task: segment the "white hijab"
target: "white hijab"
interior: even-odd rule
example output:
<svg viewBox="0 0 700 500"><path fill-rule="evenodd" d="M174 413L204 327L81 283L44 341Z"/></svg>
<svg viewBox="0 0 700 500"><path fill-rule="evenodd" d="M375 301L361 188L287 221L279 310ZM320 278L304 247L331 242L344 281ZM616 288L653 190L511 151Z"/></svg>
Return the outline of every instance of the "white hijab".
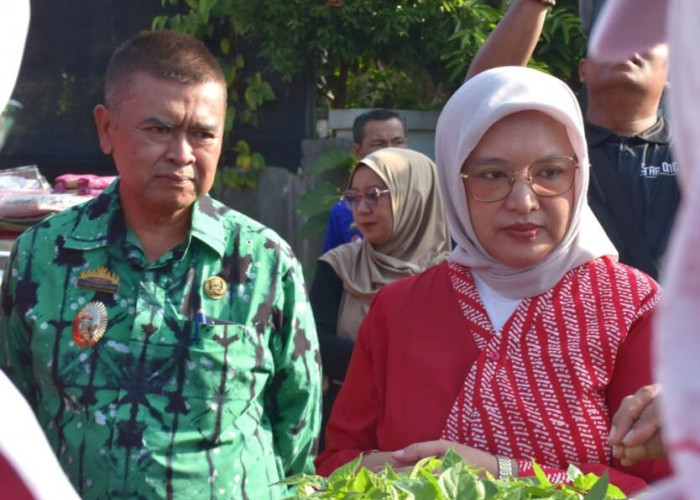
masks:
<svg viewBox="0 0 700 500"><path fill-rule="evenodd" d="M581 111L575 96L565 83L556 78L533 69L518 67L499 67L481 73L464 83L450 99L442 111L436 127L436 159L440 186L445 204L448 222L456 246L449 259L470 267L472 272L494 291L508 298L519 299L539 295L554 286L567 271L603 255L617 256L617 252L588 206L586 193L589 181L589 163ZM478 241L471 224L464 187L460 174L464 162L490 127L504 116L527 110L540 111L554 118L565 126L580 166L575 182L575 199L569 228L559 245L541 261L531 268L521 269L510 267L492 258Z"/></svg>

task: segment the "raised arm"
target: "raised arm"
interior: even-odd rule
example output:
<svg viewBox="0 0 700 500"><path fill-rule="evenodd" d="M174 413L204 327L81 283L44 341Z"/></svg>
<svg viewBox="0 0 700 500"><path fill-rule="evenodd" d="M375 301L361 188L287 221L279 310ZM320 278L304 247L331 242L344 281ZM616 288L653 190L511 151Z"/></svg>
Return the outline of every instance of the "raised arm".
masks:
<svg viewBox="0 0 700 500"><path fill-rule="evenodd" d="M466 77L468 79L485 70L502 66L526 66L533 53L539 39L545 21L548 5L545 0L513 0L506 13L477 53L469 67Z"/></svg>

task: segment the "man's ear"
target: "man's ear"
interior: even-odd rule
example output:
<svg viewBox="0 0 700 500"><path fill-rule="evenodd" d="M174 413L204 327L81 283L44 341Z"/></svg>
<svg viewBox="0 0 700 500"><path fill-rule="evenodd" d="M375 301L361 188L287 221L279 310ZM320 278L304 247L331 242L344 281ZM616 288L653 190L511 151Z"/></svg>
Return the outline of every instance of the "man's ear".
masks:
<svg viewBox="0 0 700 500"><path fill-rule="evenodd" d="M95 121L99 137L100 147L105 154L111 154L113 151L112 142L110 137L113 121L113 116L109 109L107 109L104 105L100 104L95 107L93 111Z"/></svg>
<svg viewBox="0 0 700 500"><path fill-rule="evenodd" d="M579 80L581 83L585 83L586 63L586 59L582 57L579 61Z"/></svg>
<svg viewBox="0 0 700 500"><path fill-rule="evenodd" d="M351 147L351 151L354 156L358 158L359 158L359 152L361 148L361 144L354 142L353 142Z"/></svg>

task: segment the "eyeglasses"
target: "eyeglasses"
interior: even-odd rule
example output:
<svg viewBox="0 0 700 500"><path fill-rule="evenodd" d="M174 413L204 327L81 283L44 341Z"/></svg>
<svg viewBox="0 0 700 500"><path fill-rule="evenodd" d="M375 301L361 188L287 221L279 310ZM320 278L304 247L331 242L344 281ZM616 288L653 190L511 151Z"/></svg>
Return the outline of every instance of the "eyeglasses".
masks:
<svg viewBox="0 0 700 500"><path fill-rule="evenodd" d="M371 209L375 208L379 203L383 196L390 193L390 189L381 189L377 187L373 187L361 192L355 189L349 189L343 192L341 199L349 210L358 208L363 199L367 207Z"/></svg>
<svg viewBox="0 0 700 500"><path fill-rule="evenodd" d="M553 197L569 191L573 185L576 171L579 168L575 157L559 157L545 158L534 162L523 172L515 172L511 165L504 161L494 160L473 164L468 167L468 172L461 172L460 177L466 180L468 191L474 200L487 202L494 202L502 200L509 196L518 175L525 174L525 178L533 192L539 197Z"/></svg>

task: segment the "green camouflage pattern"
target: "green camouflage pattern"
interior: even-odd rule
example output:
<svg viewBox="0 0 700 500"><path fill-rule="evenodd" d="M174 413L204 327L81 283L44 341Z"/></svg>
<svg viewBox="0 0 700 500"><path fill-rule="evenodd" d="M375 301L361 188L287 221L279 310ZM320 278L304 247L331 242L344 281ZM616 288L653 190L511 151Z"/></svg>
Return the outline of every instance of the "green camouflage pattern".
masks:
<svg viewBox="0 0 700 500"><path fill-rule="evenodd" d="M205 195L195 203L189 240L149 265L137 238L125 226L119 202L117 181L93 200L50 217L20 236L15 244L6 269L2 289L0 363L31 404L60 461L79 494L85 499L198 498L277 499L286 497L287 489L273 483L288 475L313 471L313 459L320 422L320 359L316 331L299 264L287 244L271 230ZM74 318L92 300L105 304L109 321L103 338L93 347L80 348L72 338ZM115 293L76 286L81 272L102 267L119 278L119 290ZM229 287L224 297L215 299L203 292L203 282L212 275L222 277ZM200 310L208 321L198 326L195 321Z"/></svg>

